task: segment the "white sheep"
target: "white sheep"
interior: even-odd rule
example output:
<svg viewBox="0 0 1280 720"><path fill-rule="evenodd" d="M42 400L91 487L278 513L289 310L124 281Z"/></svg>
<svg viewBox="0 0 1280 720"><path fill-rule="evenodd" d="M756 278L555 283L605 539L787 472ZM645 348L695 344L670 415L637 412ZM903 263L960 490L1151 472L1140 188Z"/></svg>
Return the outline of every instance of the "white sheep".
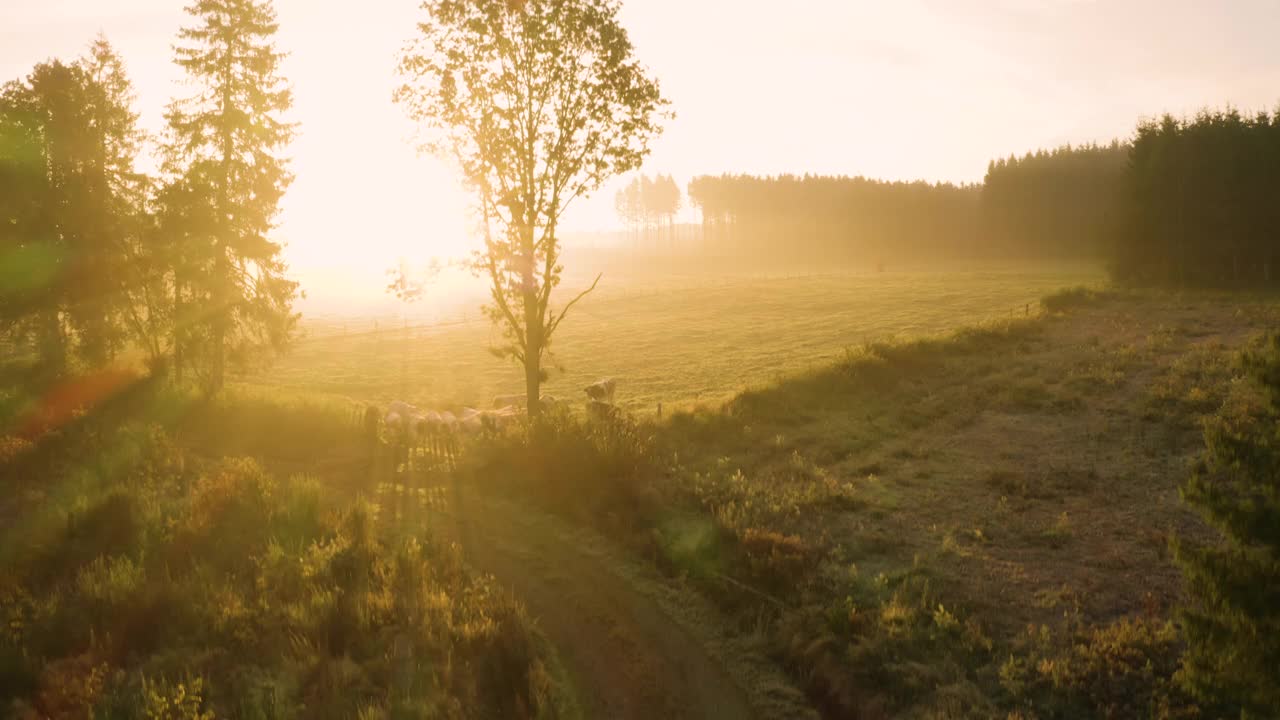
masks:
<svg viewBox="0 0 1280 720"><path fill-rule="evenodd" d="M512 394L508 395L498 395L493 398L492 408L498 410L510 407L524 408L527 404L527 396L523 394Z"/></svg>
<svg viewBox="0 0 1280 720"><path fill-rule="evenodd" d="M616 381L612 378L607 378L596 381L584 389L590 400L604 402L612 404L616 388Z"/></svg>

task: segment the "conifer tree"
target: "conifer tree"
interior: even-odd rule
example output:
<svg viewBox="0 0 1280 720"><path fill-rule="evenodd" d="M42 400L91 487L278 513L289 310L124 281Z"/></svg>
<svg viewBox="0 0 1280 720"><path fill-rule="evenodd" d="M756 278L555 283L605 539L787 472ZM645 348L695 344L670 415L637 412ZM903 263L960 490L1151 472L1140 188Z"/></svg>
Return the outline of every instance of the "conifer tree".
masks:
<svg viewBox="0 0 1280 720"><path fill-rule="evenodd" d="M283 56L272 43L278 26L270 0L197 0L186 9L196 23L180 31L175 60L198 90L193 96L172 103L167 116L170 132L167 169L172 182L185 189L183 217L206 216L210 224L206 232L177 245L185 255L175 261L189 270L176 289L188 307L174 318L187 325L186 332L205 341L191 344L192 356L185 359L198 372L207 391L216 392L223 386L228 360L244 363L263 351L282 349L290 339L298 319L291 306L298 286L287 278L280 245L269 238L281 200L292 178L282 153L296 129L281 117L292 105L291 93L278 73ZM188 206L200 202L207 203L207 213Z"/></svg>
<svg viewBox="0 0 1280 720"><path fill-rule="evenodd" d="M122 246L127 184L132 173L133 153L130 143L136 135L127 80L109 45L100 38L86 58L73 64L55 60L37 65L25 80L8 83L0 94L0 186L0 234L7 271L15 273L13 282L5 282L0 311L11 327L18 326L35 338L42 369L53 376L64 372L73 358L94 366L104 364L125 339L119 318L124 300L120 289L125 261Z"/></svg>
<svg viewBox="0 0 1280 720"><path fill-rule="evenodd" d="M1177 560L1184 570L1192 603L1181 613L1188 646L1179 679L1200 698L1240 709L1240 718L1268 718L1280 705L1280 683L1275 682L1280 661L1280 334L1267 337L1259 349L1245 353L1243 364L1249 376L1259 385L1264 399L1239 409L1229 407L1205 424L1206 456L1181 488L1182 497L1222 534L1221 542L1203 544L1184 539L1177 544Z"/></svg>

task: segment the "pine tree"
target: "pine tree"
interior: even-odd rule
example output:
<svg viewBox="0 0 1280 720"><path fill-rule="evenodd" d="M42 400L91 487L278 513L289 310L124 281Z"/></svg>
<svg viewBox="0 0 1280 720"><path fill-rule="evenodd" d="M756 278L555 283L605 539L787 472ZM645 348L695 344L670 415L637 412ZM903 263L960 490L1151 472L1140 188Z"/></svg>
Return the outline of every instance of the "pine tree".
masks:
<svg viewBox="0 0 1280 720"><path fill-rule="evenodd" d="M1183 539L1177 546L1177 558L1185 573L1192 602L1181 614L1188 646L1179 677L1191 692L1206 700L1240 708L1240 718L1269 717L1280 705L1280 683L1275 682L1280 661L1280 335L1270 335L1259 349L1247 352L1242 363L1265 397L1238 408L1231 404L1205 425L1206 454L1191 477L1182 485L1182 497L1222 534L1222 542L1206 545Z"/></svg>
<svg viewBox="0 0 1280 720"><path fill-rule="evenodd" d="M104 363L125 339L119 323L121 267L119 183L131 159L113 144L130 122L129 97L114 95L94 78L92 61L69 64L55 60L37 65L25 81L8 83L0 95L0 127L5 139L0 154L0 177L6 191L0 195L0 236L9 270L17 275L0 300L0 314L35 337L42 369L53 376L65 372L74 357L94 366Z"/></svg>
<svg viewBox="0 0 1280 720"><path fill-rule="evenodd" d="M200 375L207 392L217 392L224 384L228 359L243 363L264 350L280 350L290 341L298 318L291 308L298 286L286 278L281 246L269 239L280 201L292 178L281 152L294 135L295 126L280 118L292 105L291 93L277 72L283 56L271 42L277 30L274 10L269 0L198 0L186 9L197 23L180 31L175 61L199 90L192 97L172 103L167 116L170 131L168 172L185 189L201 188L201 194L186 193L183 200L208 203L208 253L197 252L175 260L191 272L177 286L177 294L196 305L177 315L178 322L189 324L184 333L208 340L189 344L194 356L185 359ZM186 251L205 247L185 242L178 245ZM181 212L188 217L202 214L189 206Z"/></svg>
<svg viewBox="0 0 1280 720"><path fill-rule="evenodd" d="M144 136L137 126L138 115L133 108L135 97L123 61L101 33L91 44L86 55L78 63L93 84L92 106L90 112L94 141L93 172L100 174L93 185L96 189L97 241L92 253L92 269L85 281L94 299L82 312L81 335L88 340L84 353L91 362L102 363L121 346L132 328L130 323L135 297L130 291L137 268L135 261L145 240L147 178L136 171L136 161Z"/></svg>

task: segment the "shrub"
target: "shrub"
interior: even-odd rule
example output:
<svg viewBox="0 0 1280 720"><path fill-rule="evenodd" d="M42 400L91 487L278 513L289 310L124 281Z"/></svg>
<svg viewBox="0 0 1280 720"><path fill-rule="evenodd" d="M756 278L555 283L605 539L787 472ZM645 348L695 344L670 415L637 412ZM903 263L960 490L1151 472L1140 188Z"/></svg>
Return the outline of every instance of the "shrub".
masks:
<svg viewBox="0 0 1280 720"><path fill-rule="evenodd" d="M1280 501L1277 480L1280 475L1280 441L1275 430L1280 423L1280 335L1272 333L1244 354L1242 364L1252 383L1241 383L1231 401L1204 425L1205 451L1191 476L1181 486L1182 499L1193 508L1220 534L1220 542L1210 544L1181 537L1175 546L1177 559L1186 577L1191 602L1181 612L1189 646L1180 680L1201 699L1239 708L1241 717L1266 717L1280 707L1280 685L1275 682L1275 665L1280 656Z"/></svg>
<svg viewBox="0 0 1280 720"><path fill-rule="evenodd" d="M21 528L40 541L12 544L13 528L4 528L6 552L0 560L0 704L20 717L263 718L306 717L343 718L384 709L390 717L534 717L544 710L556 688L543 664L544 650L519 604L468 573L454 549L386 527L367 504L333 509L319 483L303 477L278 482L256 460L223 458L195 471L170 441L152 428L132 425L85 441L91 463L60 463L47 467L49 485L70 490L50 494L47 507Z"/></svg>
<svg viewBox="0 0 1280 720"><path fill-rule="evenodd" d="M1000 683L1015 705L1030 717L1055 718L1093 717L1115 719L1142 717L1167 719L1199 717L1200 710L1174 681L1181 653L1181 642L1175 627L1170 622L1147 618L1124 618L1106 626L1070 629L1066 635L1056 636L1045 626L1030 628L1019 638L1000 670Z"/></svg>
<svg viewBox="0 0 1280 720"><path fill-rule="evenodd" d="M649 518L656 506L656 483L659 472L654 459L652 438L645 428L627 416L619 415L587 422L564 413L546 414L538 425L507 434L490 434L472 445L461 463L461 471L480 482L502 484L521 491L529 498L556 512L578 517L608 529L619 521L626 526L649 526Z"/></svg>
<svg viewBox="0 0 1280 720"><path fill-rule="evenodd" d="M1045 311L1052 313L1064 312L1071 309L1096 303L1108 297L1109 293L1083 286L1061 289L1043 297L1040 302Z"/></svg>

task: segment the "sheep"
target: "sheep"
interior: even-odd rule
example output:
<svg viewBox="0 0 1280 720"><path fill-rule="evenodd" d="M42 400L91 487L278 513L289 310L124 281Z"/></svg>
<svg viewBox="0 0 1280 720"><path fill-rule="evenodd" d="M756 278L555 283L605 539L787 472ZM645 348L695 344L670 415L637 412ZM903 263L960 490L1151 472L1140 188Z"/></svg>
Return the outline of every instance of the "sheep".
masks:
<svg viewBox="0 0 1280 720"><path fill-rule="evenodd" d="M508 426L518 418L520 414L512 408L505 409L507 410L491 411L483 414L483 419L487 427L496 430L501 430Z"/></svg>
<svg viewBox="0 0 1280 720"><path fill-rule="evenodd" d="M388 439L393 451L393 461L397 465L408 460L409 446L409 434L411 420L406 416L394 411L388 411L382 420L387 431Z"/></svg>
<svg viewBox="0 0 1280 720"><path fill-rule="evenodd" d="M469 416L459 422L459 428L462 433L470 435L478 434L485 427L485 415L478 413Z"/></svg>
<svg viewBox="0 0 1280 720"><path fill-rule="evenodd" d="M564 402L553 395L542 395L540 398L539 403L542 410L547 411L551 410L562 405Z"/></svg>
<svg viewBox="0 0 1280 720"><path fill-rule="evenodd" d="M420 414L420 411L413 405L400 401L392 401L388 407L387 414L396 414L402 417L408 417Z"/></svg>
<svg viewBox="0 0 1280 720"><path fill-rule="evenodd" d="M524 408L527 404L527 396L523 394L513 394L509 395L498 395L493 399L492 408L496 410L512 407Z"/></svg>
<svg viewBox="0 0 1280 720"><path fill-rule="evenodd" d="M606 378L595 382L584 389L590 400L612 403L616 388L616 381L612 378Z"/></svg>
<svg viewBox="0 0 1280 720"><path fill-rule="evenodd" d="M599 400L589 400L587 406L588 416L593 420L606 420L615 417L618 411L617 406L612 403Z"/></svg>

